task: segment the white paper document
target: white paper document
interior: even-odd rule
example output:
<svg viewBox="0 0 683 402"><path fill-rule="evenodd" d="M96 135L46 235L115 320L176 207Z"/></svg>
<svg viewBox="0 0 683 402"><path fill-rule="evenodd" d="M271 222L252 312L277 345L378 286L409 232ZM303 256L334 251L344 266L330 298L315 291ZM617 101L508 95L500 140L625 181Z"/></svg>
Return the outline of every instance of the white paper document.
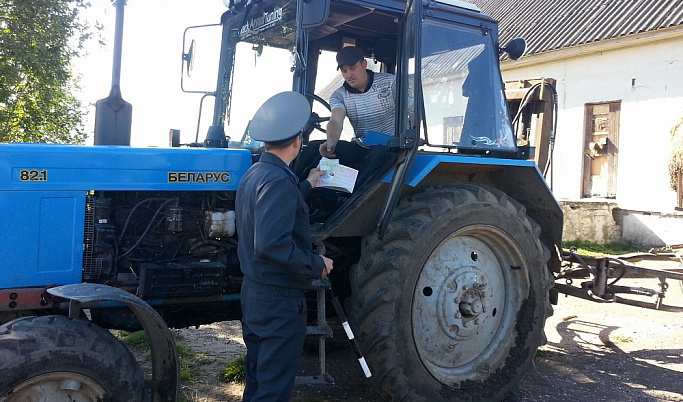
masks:
<svg viewBox="0 0 683 402"><path fill-rule="evenodd" d="M316 185L319 188L326 188L351 193L353 190L358 173L358 170L339 164L339 159L329 159L323 157L318 166L321 170L327 172L322 176L320 177Z"/></svg>

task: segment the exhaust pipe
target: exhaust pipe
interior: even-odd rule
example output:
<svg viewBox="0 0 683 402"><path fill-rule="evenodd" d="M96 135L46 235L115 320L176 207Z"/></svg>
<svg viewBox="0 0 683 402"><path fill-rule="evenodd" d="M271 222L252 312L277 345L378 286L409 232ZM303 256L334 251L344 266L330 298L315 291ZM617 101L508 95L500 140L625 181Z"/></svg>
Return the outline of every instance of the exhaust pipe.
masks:
<svg viewBox="0 0 683 402"><path fill-rule="evenodd" d="M113 65L112 74L112 84L109 96L96 102L96 108L94 134L94 145L121 145L130 146L132 118L132 105L124 100L121 95L120 86L121 63L123 30L125 0L116 0L116 16Z"/></svg>

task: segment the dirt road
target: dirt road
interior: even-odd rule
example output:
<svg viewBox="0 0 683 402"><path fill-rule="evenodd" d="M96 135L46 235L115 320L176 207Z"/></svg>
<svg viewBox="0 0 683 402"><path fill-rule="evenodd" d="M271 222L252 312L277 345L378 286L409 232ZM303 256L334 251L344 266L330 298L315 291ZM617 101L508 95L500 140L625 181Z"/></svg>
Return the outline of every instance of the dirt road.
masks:
<svg viewBox="0 0 683 402"><path fill-rule="evenodd" d="M599 304L575 298L561 296L553 316L548 319L545 329L548 340L535 359L536 368L521 381L519 392L507 398L506 402L551 401L683 401L683 313L669 313L616 304ZM240 400L241 385L219 383L215 378L222 366L244 352L238 322L228 322L200 328L180 331L188 345L216 358L216 363L206 366L204 382L186 387L185 393L192 396L189 400L207 402ZM335 387L298 387L294 396L294 401L377 401L381 400L365 379L349 347L343 346L328 352L326 368L335 380ZM315 374L319 371L317 355L307 351L302 358L301 374ZM668 303L683 306L683 289L674 281L665 299ZM649 287L655 286L656 282L649 281Z"/></svg>
<svg viewBox="0 0 683 402"><path fill-rule="evenodd" d="M683 313L672 313L650 310L618 304L599 304L575 298L561 296L553 317L548 318L545 328L548 341L536 358L536 370L528 375L521 383L519 393L507 401L556 401L579 400L604 401L683 401ZM668 302L683 306L683 294L677 283L669 292Z"/></svg>

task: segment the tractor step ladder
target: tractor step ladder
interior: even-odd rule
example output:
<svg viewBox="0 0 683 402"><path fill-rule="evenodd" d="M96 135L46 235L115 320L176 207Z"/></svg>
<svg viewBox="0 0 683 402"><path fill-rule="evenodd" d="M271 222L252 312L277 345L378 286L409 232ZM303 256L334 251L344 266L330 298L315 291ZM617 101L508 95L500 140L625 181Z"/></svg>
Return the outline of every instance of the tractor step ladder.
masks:
<svg viewBox="0 0 683 402"><path fill-rule="evenodd" d="M305 376L297 376L295 382L296 386L335 386L333 377L326 371L326 339L333 337L333 332L330 326L327 324L325 307L326 303L326 291L330 286L329 281L324 281L320 279L316 279L312 281L311 289L315 289L317 302L317 325L307 327L307 336L318 338L319 350L319 373L315 375Z"/></svg>

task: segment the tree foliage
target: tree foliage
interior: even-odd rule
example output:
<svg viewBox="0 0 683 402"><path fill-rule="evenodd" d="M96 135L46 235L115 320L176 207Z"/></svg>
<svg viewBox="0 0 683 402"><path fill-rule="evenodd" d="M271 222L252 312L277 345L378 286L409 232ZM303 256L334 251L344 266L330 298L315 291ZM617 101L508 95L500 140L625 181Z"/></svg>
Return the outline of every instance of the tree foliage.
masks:
<svg viewBox="0 0 683 402"><path fill-rule="evenodd" d="M79 99L73 94L78 88L77 80L72 73L71 62L83 49L84 41L91 35L87 25L79 16L79 12L90 5L86 0L0 0L0 142L84 143L86 136L82 121L86 111Z"/></svg>

